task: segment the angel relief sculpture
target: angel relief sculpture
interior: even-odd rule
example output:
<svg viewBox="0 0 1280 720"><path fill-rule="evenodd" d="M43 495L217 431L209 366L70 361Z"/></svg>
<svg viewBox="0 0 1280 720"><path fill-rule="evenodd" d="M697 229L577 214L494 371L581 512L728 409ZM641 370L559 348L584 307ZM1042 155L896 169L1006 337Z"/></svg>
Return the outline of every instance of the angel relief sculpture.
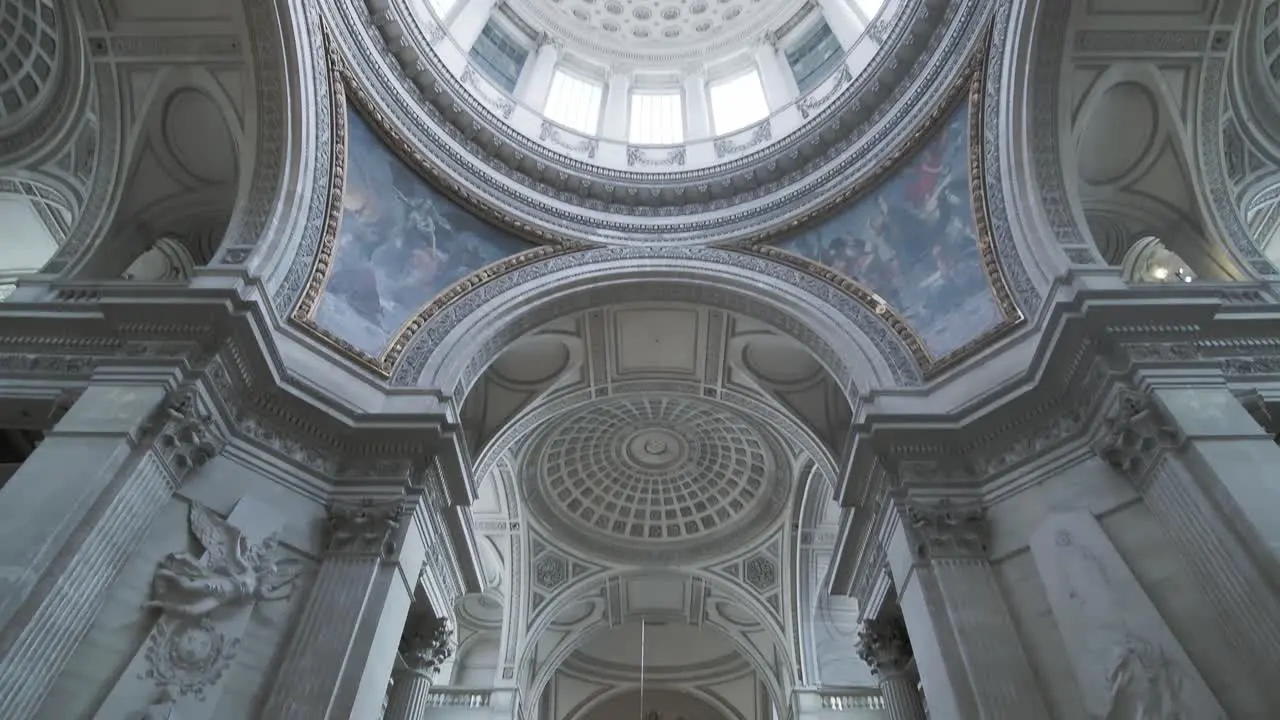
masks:
<svg viewBox="0 0 1280 720"><path fill-rule="evenodd" d="M188 513L191 530L206 551L200 559L187 552L172 552L160 562L153 579L152 598L145 606L188 618L203 617L222 607L252 603L261 600L275 600L287 598L302 567L298 560L277 560L278 542L274 534L255 545L237 528L199 505L192 504Z"/></svg>

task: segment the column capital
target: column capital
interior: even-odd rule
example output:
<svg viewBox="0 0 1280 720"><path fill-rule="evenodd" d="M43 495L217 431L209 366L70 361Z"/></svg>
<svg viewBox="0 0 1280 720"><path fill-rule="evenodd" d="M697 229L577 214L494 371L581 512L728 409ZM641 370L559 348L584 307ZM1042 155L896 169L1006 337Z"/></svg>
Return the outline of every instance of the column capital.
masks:
<svg viewBox="0 0 1280 720"><path fill-rule="evenodd" d="M864 620L857 638L857 651L859 656L877 676L883 677L903 672L908 666L912 658L912 651L908 634L902 618L894 615L883 618Z"/></svg>
<svg viewBox="0 0 1280 720"><path fill-rule="evenodd" d="M228 441L213 419L212 414L201 409L196 393L188 388L171 394L153 420L156 431L155 447L159 458L173 474L175 481L180 483L196 470L221 452Z"/></svg>
<svg viewBox="0 0 1280 720"><path fill-rule="evenodd" d="M1162 452L1180 444L1183 438L1176 425L1168 420L1151 397L1146 393L1122 387L1105 414L1102 431L1092 445L1096 454L1111 466L1132 479L1140 477L1152 467Z"/></svg>
<svg viewBox="0 0 1280 720"><path fill-rule="evenodd" d="M399 650L400 656L409 672L425 677L434 677L455 651L454 639L454 630L448 618L440 618L428 611L418 611L410 614L400 641Z"/></svg>
<svg viewBox="0 0 1280 720"><path fill-rule="evenodd" d="M378 502L369 500L357 503L335 502L329 507L327 552L333 555L378 556L386 558L394 556L399 551L396 532L401 527L402 504L399 500Z"/></svg>
<svg viewBox="0 0 1280 720"><path fill-rule="evenodd" d="M948 558L965 559L983 559L987 558L989 534L985 508L978 502L958 502L951 499L926 500L908 497L898 500L907 537L912 543L914 553L917 560L928 560Z"/></svg>
<svg viewBox="0 0 1280 720"><path fill-rule="evenodd" d="M536 41L538 51L541 52L544 48L549 47L553 49L557 52L562 52L564 48L563 40L545 31L541 31L537 36Z"/></svg>

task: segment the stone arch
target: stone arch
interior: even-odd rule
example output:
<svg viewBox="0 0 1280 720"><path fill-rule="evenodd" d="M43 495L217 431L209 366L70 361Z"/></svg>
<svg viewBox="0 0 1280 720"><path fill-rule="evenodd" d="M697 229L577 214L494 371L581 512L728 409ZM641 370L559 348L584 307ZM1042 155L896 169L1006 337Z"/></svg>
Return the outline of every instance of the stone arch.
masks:
<svg viewBox="0 0 1280 720"><path fill-rule="evenodd" d="M138 104L127 139L128 156L123 168L123 189L109 228L92 247L78 257L70 272L80 277L117 279L133 260L148 251L161 236L179 240L196 265L207 264L232 215L242 170L240 160L244 144L243 123L226 89L204 68L169 67L161 70Z"/></svg>
<svg viewBox="0 0 1280 720"><path fill-rule="evenodd" d="M450 681L451 685L486 688L492 686L501 659L500 654L501 647L499 634L483 631L471 636L458 647Z"/></svg>
<svg viewBox="0 0 1280 720"><path fill-rule="evenodd" d="M534 620L525 627L516 677L525 697L532 702L540 696L558 666L594 632L639 620L622 609L627 605L619 597L626 581L658 579L691 583L699 598L698 611L706 610L706 616L694 622L688 615L668 618L711 627L724 633L760 675L769 690L771 701L779 710L788 707L788 699L796 678L795 665L783 628L770 619L768 611L749 589L720 576L711 577L692 572L634 568L602 575L595 575L569 585L550 601ZM555 620L570 611L574 616L573 623L558 632L549 647L541 644L545 632L556 631ZM770 653L759 644L762 640L772 645Z"/></svg>
<svg viewBox="0 0 1280 720"><path fill-rule="evenodd" d="M562 254L531 264L494 279L448 305L415 334L405 339L403 353L392 373L392 385L440 388L461 398L493 359L516 338L563 315L597 305L650 300L680 300L735 311L771 325L808 347L843 387L852 403L858 388L919 385L923 373L907 346L886 322L858 301L817 278L801 274L769 259L715 248L654 248L602 248Z"/></svg>
<svg viewBox="0 0 1280 720"><path fill-rule="evenodd" d="M1188 261L1197 275L1205 279L1228 280L1242 279L1247 275L1237 264L1228 243L1224 242L1205 202L1191 131L1179 116L1169 83L1156 66L1146 63L1117 63L1104 70L1092 83L1072 113L1072 137L1074 145L1075 191L1096 249L1108 265L1119 266L1132 243L1145 236L1158 235Z"/></svg>
<svg viewBox="0 0 1280 720"><path fill-rule="evenodd" d="M858 604L852 597L832 595L828 586L829 570L841 520L847 512L857 512L842 508L836 500L832 476L814 466L802 486L803 495L796 504L796 541L792 549L795 572L792 578L792 620L795 629L796 649L800 681L808 686L844 686L874 683L867 669L854 652L858 623Z"/></svg>

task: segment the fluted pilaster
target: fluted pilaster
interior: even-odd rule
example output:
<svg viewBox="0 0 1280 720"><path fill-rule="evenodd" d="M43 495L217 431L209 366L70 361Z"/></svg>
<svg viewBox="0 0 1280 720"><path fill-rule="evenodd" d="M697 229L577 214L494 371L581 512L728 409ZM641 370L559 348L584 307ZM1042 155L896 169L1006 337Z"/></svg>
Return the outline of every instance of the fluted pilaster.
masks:
<svg viewBox="0 0 1280 720"><path fill-rule="evenodd" d="M92 511L81 521L81 532L72 536L56 559L41 572L42 580L12 618L0 639L0 717L15 719L33 717L50 687L93 623L104 602L106 592L130 556L141 543L158 512L190 474L223 448L223 441L215 434L209 417L197 410L195 397L188 395L164 403L139 430L145 442L103 488ZM66 475L85 477L84 468L64 468ZM85 393L91 403L102 400L95 394ZM32 507L14 509L32 513ZM20 483L33 479L14 477Z"/></svg>
<svg viewBox="0 0 1280 720"><path fill-rule="evenodd" d="M1225 638L1237 652L1246 657L1260 684L1280 671L1280 599L1238 533L1241 517L1224 515L1219 509L1230 494L1217 489L1224 480L1211 465L1204 464L1204 477L1200 481L1188 464L1196 439L1187 439L1182 428L1145 393L1122 391L1105 418L1103 431L1093 446L1100 457L1131 482L1189 566L1214 607ZM1250 414L1241 405L1241 422ZM1224 401L1230 396L1222 390L1219 397Z"/></svg>
<svg viewBox="0 0 1280 720"><path fill-rule="evenodd" d="M1017 719L1046 716L1047 711L1041 691L1032 673L1003 596L988 561L988 530L985 511L978 503L943 500L921 500L905 496L896 500L907 544L914 556L910 576L896 578L900 603L915 645L914 653L930 707L943 716Z"/></svg>
<svg viewBox="0 0 1280 720"><path fill-rule="evenodd" d="M357 681L362 668L353 666L352 655L368 645L374 634L360 623L367 613L381 614L391 576L384 566L394 563L401 520L401 503L397 501L383 504L335 505L330 510L328 548L265 707L264 716L282 720L315 720L348 716L349 709L340 706L354 702L353 677Z"/></svg>

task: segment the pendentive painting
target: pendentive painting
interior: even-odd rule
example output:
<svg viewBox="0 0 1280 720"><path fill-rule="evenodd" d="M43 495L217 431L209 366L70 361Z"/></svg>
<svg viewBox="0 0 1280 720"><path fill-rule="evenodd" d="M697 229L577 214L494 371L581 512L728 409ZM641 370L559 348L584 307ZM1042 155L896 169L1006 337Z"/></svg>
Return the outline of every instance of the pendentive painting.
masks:
<svg viewBox="0 0 1280 720"><path fill-rule="evenodd" d="M330 272L311 319L319 327L374 358L378 358L403 327L426 304L459 281L496 262L535 247L480 220L439 193L394 154L356 112L348 110L347 162L340 220Z"/></svg>
<svg viewBox="0 0 1280 720"><path fill-rule="evenodd" d="M941 358L961 348L999 324L1004 319L983 266L969 178L969 109L963 106L946 121L932 139L886 181L851 206L811 228L777 244L779 248L825 266L853 280L880 297L914 328L932 357Z"/></svg>

